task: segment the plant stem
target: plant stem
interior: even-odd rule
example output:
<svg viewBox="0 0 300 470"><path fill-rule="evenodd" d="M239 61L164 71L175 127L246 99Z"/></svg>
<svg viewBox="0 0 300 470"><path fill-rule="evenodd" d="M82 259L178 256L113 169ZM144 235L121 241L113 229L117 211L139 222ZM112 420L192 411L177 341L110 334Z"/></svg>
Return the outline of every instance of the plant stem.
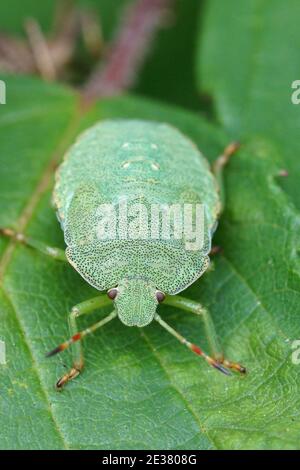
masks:
<svg viewBox="0 0 300 470"><path fill-rule="evenodd" d="M129 88L134 84L137 74L144 60L152 42L156 31L161 26L167 12L174 0L137 0L128 7L122 17L118 32L109 49L106 59L99 64L88 80L83 89L83 93L85 100L89 102L102 97L116 95Z"/></svg>

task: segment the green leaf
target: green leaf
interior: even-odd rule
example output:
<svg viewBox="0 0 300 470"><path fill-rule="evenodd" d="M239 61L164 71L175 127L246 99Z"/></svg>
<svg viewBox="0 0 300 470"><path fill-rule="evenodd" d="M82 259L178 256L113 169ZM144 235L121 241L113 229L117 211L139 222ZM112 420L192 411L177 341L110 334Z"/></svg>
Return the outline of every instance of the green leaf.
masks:
<svg viewBox="0 0 300 470"><path fill-rule="evenodd" d="M67 314L71 306L96 294L70 266L51 260L29 248L0 239L1 304L0 339L6 341L7 365L0 365L1 394L0 398L1 448L32 449L190 449L299 448L299 370L291 361L291 341L300 335L296 314L299 303L299 271L298 248L299 218L274 178L278 168L276 152L265 140L252 142L234 157L227 170L228 205L217 234L217 242L223 246L223 254L215 259L215 270L207 273L184 293L210 308L227 357L241 361L250 370L246 377L226 377L209 368L206 363L189 352L156 324L140 330L123 326L118 320L106 326L84 342L86 365L84 372L60 393L54 390L54 382L71 364L70 351L46 360L44 354L68 337ZM67 89L24 78L9 78L7 82L7 105L0 107L0 226L12 226L52 245L63 246L63 236L50 203L54 167L80 130L100 119L115 117L130 117L169 121L190 136L212 161L228 140L222 132L196 115L135 97L126 97L103 101L83 114L79 98ZM164 318L192 341L207 349L203 326L198 317L161 305L160 310ZM79 323L82 327L103 316L104 312L99 311Z"/></svg>
<svg viewBox="0 0 300 470"><path fill-rule="evenodd" d="M219 0L208 0L204 23L199 37L198 60L197 66L199 86L213 96L218 119L234 139L257 135L270 139L283 159L282 164L289 172L289 178L280 183L298 209L300 209L300 196L299 185L300 171L299 158L300 148L299 131L300 105L292 105L291 98L293 90L291 86L294 81L300 78L300 41L299 30L300 4L298 0L290 0L284 4L281 0L266 1L256 0L241 1L237 0L229 0L220 5Z"/></svg>

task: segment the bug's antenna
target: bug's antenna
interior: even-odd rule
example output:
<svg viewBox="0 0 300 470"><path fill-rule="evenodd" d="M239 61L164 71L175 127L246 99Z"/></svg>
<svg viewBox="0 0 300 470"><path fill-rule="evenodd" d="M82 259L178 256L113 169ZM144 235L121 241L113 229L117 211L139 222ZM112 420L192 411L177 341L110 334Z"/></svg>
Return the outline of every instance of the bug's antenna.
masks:
<svg viewBox="0 0 300 470"><path fill-rule="evenodd" d="M94 331L110 321L118 315L114 309L108 316L91 326L82 331L77 333L74 335L68 340L58 346L46 354L46 357L50 357L59 353L63 351L69 347L72 344L80 340L87 335L94 332Z"/></svg>
<svg viewBox="0 0 300 470"><path fill-rule="evenodd" d="M238 363L234 363L224 360L222 364L216 360L209 356L198 346L190 342L169 325L156 313L155 319L159 324L178 340L189 349L196 354L204 358L208 364L215 368L221 372L226 375L231 375L228 369L233 369L241 373L245 373L246 369Z"/></svg>

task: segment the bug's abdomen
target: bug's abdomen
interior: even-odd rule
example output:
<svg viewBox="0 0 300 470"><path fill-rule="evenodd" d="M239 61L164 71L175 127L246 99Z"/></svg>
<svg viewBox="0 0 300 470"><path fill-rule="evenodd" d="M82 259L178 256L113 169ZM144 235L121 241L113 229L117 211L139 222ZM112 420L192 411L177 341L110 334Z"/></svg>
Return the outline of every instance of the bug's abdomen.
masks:
<svg viewBox="0 0 300 470"><path fill-rule="evenodd" d="M85 182L92 183L111 200L115 200L121 196L134 197L140 195L165 203L171 202L170 198L188 202L191 195L194 201L197 194L200 202L206 203L211 225L214 224L219 202L215 181L210 171L207 163L194 144L176 129L166 124L152 122L125 120L114 120L101 122L83 133L69 152L64 162L59 169L54 195L60 217L64 219L70 200L76 189Z"/></svg>

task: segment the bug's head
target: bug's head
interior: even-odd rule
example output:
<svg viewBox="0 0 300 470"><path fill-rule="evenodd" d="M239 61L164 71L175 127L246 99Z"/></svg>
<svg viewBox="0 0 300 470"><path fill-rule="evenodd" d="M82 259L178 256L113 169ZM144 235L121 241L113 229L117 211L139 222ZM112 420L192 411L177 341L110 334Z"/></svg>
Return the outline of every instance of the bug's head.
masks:
<svg viewBox="0 0 300 470"><path fill-rule="evenodd" d="M156 287L150 282L146 280L135 278L122 280L116 288L113 288L108 291L108 295L114 302L119 318L125 325L143 327L149 324L153 319L156 312L157 304L164 300L164 294L156 289Z"/></svg>

